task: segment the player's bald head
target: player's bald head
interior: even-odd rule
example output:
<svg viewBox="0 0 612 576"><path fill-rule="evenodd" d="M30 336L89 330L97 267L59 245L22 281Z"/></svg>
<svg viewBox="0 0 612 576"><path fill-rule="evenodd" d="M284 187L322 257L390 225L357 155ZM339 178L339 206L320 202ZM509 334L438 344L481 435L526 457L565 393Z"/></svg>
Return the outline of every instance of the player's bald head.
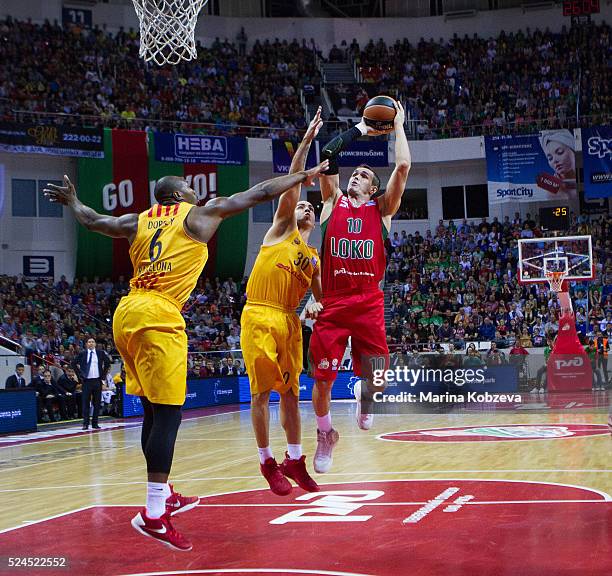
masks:
<svg viewBox="0 0 612 576"><path fill-rule="evenodd" d="M170 176L165 176L158 180L155 187L154 194L156 201L160 204L164 204L181 201L180 200L184 191L187 186L185 180L182 178L177 176L169 175Z"/></svg>

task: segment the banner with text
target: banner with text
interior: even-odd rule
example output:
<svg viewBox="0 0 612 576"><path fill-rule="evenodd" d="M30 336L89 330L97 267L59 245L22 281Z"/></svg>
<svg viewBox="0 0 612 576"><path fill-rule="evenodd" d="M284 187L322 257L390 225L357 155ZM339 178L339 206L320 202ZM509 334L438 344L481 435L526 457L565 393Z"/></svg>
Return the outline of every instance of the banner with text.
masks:
<svg viewBox="0 0 612 576"><path fill-rule="evenodd" d="M239 403L239 381L238 377L229 377L199 379L187 381L187 389L186 398L182 409L190 409ZM139 396L133 396L123 391L122 417L138 416L143 414L142 404Z"/></svg>
<svg viewBox="0 0 612 576"><path fill-rule="evenodd" d="M352 142L349 147L341 152L338 157L338 165L341 167L354 167L362 164L366 164L373 167L388 167L388 141L364 140Z"/></svg>
<svg viewBox="0 0 612 576"><path fill-rule="evenodd" d="M272 140L273 164L273 172L280 173L288 174L293 157L300 143L290 141ZM316 166L319 153L319 144L316 140L311 146L306 161L306 170Z"/></svg>
<svg viewBox="0 0 612 576"><path fill-rule="evenodd" d="M608 198L612 196L612 126L597 126L595 127L581 129L584 172L584 186L585 198Z"/></svg>
<svg viewBox="0 0 612 576"><path fill-rule="evenodd" d="M228 196L249 188L249 164L219 166L211 164L161 162L157 160L153 135L138 131L114 130L106 128L103 139L105 154L103 159L81 158L78 162L78 185L79 195L83 202L101 213L117 216L128 213L137 213L146 210L155 202L154 191L157 180L167 175L176 175L184 178L189 186L193 188L200 203L204 203L215 196ZM129 258L129 246L126 240L108 238L79 226L78 233L77 262L77 275L91 277L98 276L131 277L132 267ZM208 244L209 255L204 274L215 276L241 278L244 272L248 239L248 211L223 222ZM244 140L244 156L248 157Z"/></svg>
<svg viewBox="0 0 612 576"><path fill-rule="evenodd" d="M165 162L176 162L184 164L196 163L203 164L218 164L243 165L246 160L246 138L237 136L231 137L197 134L161 133L154 133L155 153L155 160Z"/></svg>
<svg viewBox="0 0 612 576"><path fill-rule="evenodd" d="M0 151L82 157L104 158L103 128L97 128L62 126L31 123L0 122Z"/></svg>
<svg viewBox="0 0 612 576"><path fill-rule="evenodd" d="M485 144L489 198L489 205L516 202L529 202L554 201L566 204L577 199L575 147L574 134L568 130L560 129L543 131L538 134L522 135L485 136Z"/></svg>

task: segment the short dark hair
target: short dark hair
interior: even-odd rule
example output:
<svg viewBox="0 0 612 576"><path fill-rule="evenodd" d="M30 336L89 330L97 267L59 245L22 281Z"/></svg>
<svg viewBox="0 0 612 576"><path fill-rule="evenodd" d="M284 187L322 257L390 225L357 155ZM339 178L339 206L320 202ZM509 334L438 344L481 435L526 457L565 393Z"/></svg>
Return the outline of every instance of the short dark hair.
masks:
<svg viewBox="0 0 612 576"><path fill-rule="evenodd" d="M180 189L181 184L185 183L184 179L178 176L168 175L170 176L165 176L158 180L155 186L154 195L157 202L161 204L175 203L176 201L174 193Z"/></svg>
<svg viewBox="0 0 612 576"><path fill-rule="evenodd" d="M17 363L15 367L16 369L19 368L25 368L24 364L22 363Z"/></svg>

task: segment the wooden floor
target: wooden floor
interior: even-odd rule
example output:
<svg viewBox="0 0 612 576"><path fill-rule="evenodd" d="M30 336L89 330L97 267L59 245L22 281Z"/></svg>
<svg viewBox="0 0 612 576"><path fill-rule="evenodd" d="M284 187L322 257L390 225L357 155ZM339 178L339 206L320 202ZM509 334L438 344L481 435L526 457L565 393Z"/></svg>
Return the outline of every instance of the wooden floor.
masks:
<svg viewBox="0 0 612 576"><path fill-rule="evenodd" d="M593 425L606 425L608 417L607 412L571 410L545 414L485 413L429 415L377 416L372 431L358 430L353 419L353 403L335 402L332 410L334 426L340 431L340 442L336 449L331 474L314 476L319 483L351 483L355 486L373 481L426 480L486 480L548 483L581 487L607 494L612 494L612 438L602 428L594 435L529 440L509 438L499 441L459 436L438 443L439 436L427 436L428 441L386 441L378 437L387 433L449 427L498 427L518 424L556 426L577 425L576 429L590 430ZM138 506L143 504L145 492L144 462L139 443L140 426L131 420L115 429L11 446L0 446L0 530L10 543L27 526L45 518L92 506ZM259 476L257 453L252 434L248 407L228 407L228 413L194 417L187 411L179 433L171 479L181 493L202 496L265 488L267 483ZM310 471L315 448L314 419L310 403L302 403L303 443ZM278 407L272 406L272 447L278 461L283 457L285 443L278 419ZM419 433L409 432L402 439L415 440ZM127 525L124 530L136 538ZM611 525L607 530L612 541Z"/></svg>

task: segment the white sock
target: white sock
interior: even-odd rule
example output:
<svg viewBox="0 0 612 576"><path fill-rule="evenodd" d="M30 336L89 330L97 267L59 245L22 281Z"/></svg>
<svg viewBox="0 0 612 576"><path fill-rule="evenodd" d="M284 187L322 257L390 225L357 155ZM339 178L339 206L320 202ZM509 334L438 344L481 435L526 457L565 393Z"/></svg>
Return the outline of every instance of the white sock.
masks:
<svg viewBox="0 0 612 576"><path fill-rule="evenodd" d="M327 415L320 417L316 416L317 423L317 427L320 431L325 432L329 432L332 428L332 424L331 417L330 413L325 414Z"/></svg>
<svg viewBox="0 0 612 576"><path fill-rule="evenodd" d="M165 483L147 482L146 514L148 518L156 519L161 517L165 512L166 499L171 495L171 491L169 485Z"/></svg>
<svg viewBox="0 0 612 576"><path fill-rule="evenodd" d="M287 444L287 451L289 455L289 458L293 460L297 460L301 458L302 454L302 445L300 444Z"/></svg>
<svg viewBox="0 0 612 576"><path fill-rule="evenodd" d="M262 464L264 464L266 459L271 458L273 458L273 454L271 448L268 446L264 448L258 448L259 457L261 465Z"/></svg>

